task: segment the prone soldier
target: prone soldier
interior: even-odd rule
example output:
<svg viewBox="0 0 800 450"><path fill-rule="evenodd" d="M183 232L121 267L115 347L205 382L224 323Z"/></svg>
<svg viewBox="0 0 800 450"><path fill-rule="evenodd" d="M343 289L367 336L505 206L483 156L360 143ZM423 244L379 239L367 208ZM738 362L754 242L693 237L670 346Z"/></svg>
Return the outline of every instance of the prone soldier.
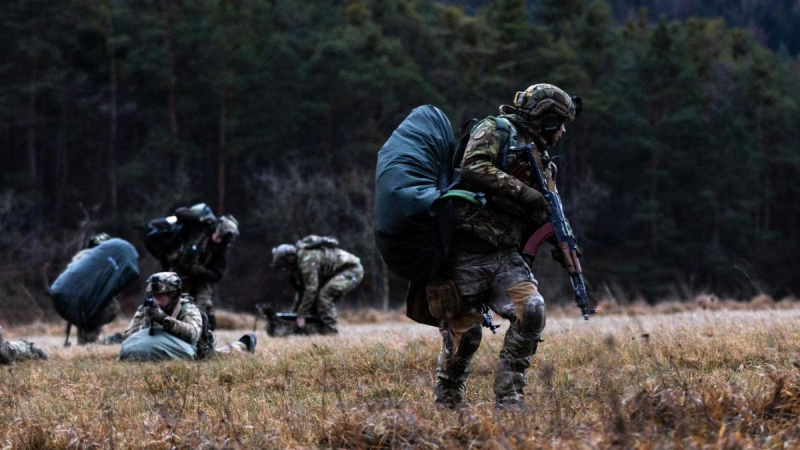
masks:
<svg viewBox="0 0 800 450"><path fill-rule="evenodd" d="M0 365L8 365L16 361L31 360L43 360L47 359L47 355L40 349L34 346L34 344L24 340L12 341L5 341L4 336L4 330L0 326Z"/></svg>

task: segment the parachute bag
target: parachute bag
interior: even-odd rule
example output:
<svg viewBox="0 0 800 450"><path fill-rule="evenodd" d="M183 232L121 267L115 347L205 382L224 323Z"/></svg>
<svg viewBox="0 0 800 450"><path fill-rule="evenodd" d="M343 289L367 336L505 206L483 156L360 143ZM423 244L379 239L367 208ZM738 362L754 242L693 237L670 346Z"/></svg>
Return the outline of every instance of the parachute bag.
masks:
<svg viewBox="0 0 800 450"><path fill-rule="evenodd" d="M448 201L434 210L433 205L452 183L452 165L450 161L454 138L450 122L442 111L431 105L424 105L414 109L408 117L401 123L378 153L376 173L375 230L377 247L386 264L399 276L411 281L425 281L433 279L446 258L455 222L453 207Z"/></svg>
<svg viewBox="0 0 800 450"><path fill-rule="evenodd" d="M183 224L177 223L172 223L165 219L155 219L149 223L145 231L144 242L149 253L158 260L165 257L170 253L179 249L181 244L181 234L184 228Z"/></svg>
<svg viewBox="0 0 800 450"><path fill-rule="evenodd" d="M154 328L151 336L151 328L145 328L129 336L122 344L120 349L119 360L124 361L142 362L149 361L188 360L192 360L196 359L196 347L170 334L162 328Z"/></svg>
<svg viewBox="0 0 800 450"><path fill-rule="evenodd" d="M461 161L457 159L465 146L468 138L463 138L456 149L450 121L442 111L431 105L425 105L414 109L393 133L378 153L376 174L375 215L375 233L378 250L389 268L400 277L411 281L407 298L407 316L418 322L435 326L439 323L430 313L426 296L426 283L435 278L446 258L455 227L455 213L453 200L466 201L482 207L486 205L483 195L452 188L458 184L459 177L454 169Z"/></svg>
<svg viewBox="0 0 800 450"><path fill-rule="evenodd" d="M114 296L139 277L138 254L135 248L128 242L117 237L104 242L89 251L85 257L69 265L65 271L61 273L50 288L50 294L56 310L64 319L80 328L94 328L94 319L110 300Z"/></svg>

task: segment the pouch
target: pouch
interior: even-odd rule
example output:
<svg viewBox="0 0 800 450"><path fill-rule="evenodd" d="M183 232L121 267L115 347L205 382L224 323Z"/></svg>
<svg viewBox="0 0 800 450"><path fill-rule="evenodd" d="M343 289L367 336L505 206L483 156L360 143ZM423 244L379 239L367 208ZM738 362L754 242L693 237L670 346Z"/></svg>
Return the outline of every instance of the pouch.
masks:
<svg viewBox="0 0 800 450"><path fill-rule="evenodd" d="M455 281L448 279L437 279L427 283L426 288L426 293L429 311L433 317L440 320L449 319L461 312L461 300Z"/></svg>

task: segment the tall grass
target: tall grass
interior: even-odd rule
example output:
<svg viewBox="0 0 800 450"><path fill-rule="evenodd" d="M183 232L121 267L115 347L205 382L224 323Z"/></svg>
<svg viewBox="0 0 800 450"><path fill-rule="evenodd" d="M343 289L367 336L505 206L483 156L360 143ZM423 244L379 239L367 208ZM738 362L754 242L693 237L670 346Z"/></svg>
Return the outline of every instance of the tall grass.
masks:
<svg viewBox="0 0 800 450"><path fill-rule="evenodd" d="M261 332L257 354L227 357L203 363L183 362L132 364L114 361L118 347L61 347L58 335L38 338L52 355L48 361L22 363L0 370L0 448L38 449L301 448L347 448L512 449L800 448L800 309L771 309L759 311L692 311L666 315L598 316L587 322L569 316L549 320L543 342L530 370L527 403L520 412L495 411L491 380L503 336L487 333L473 364L467 395L471 406L456 411L438 410L432 404L435 362L440 340L435 328L396 322L345 326L343 334L336 337L270 339ZM220 332L220 341L237 339L239 331Z"/></svg>

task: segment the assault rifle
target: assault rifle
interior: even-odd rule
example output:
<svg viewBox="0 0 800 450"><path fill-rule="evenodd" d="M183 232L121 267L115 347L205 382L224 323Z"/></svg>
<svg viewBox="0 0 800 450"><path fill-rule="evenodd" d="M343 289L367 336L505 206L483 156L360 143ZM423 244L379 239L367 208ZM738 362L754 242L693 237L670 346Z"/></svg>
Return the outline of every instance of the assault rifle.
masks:
<svg viewBox="0 0 800 450"><path fill-rule="evenodd" d="M142 305L146 308L155 307L157 306L152 295L148 295L145 299ZM153 323L148 318L149 328L149 334L150 336L154 335Z"/></svg>
<svg viewBox="0 0 800 450"><path fill-rule="evenodd" d="M533 152L535 144L529 144L525 146L512 148L511 151L524 151L528 160L535 180L551 209L550 222L539 228L528 240L523 250L524 254L535 256L543 244L554 236L558 244L555 252L560 252L562 262L569 274L575 297L576 304L580 309L584 319L588 320L590 315L597 311L588 308L589 304L585 282L579 260L577 242L564 215L561 199L557 192L550 191L542 169L537 162Z"/></svg>

